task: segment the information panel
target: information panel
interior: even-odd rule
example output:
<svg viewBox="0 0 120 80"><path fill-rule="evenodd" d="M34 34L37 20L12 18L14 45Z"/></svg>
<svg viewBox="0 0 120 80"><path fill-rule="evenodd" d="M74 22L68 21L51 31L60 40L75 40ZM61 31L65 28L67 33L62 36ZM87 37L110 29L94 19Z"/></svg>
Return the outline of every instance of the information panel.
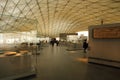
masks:
<svg viewBox="0 0 120 80"><path fill-rule="evenodd" d="M114 39L120 38L120 27L104 27L100 28L94 28L93 31L93 38L101 38L105 39L109 38L113 39L116 38Z"/></svg>

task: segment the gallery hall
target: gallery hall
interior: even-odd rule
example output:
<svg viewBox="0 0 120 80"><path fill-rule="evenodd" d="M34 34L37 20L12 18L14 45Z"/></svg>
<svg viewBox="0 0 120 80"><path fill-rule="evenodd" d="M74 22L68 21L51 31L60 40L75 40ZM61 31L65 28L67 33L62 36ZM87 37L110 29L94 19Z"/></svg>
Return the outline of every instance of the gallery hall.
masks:
<svg viewBox="0 0 120 80"><path fill-rule="evenodd" d="M120 0L0 0L0 80L120 80Z"/></svg>

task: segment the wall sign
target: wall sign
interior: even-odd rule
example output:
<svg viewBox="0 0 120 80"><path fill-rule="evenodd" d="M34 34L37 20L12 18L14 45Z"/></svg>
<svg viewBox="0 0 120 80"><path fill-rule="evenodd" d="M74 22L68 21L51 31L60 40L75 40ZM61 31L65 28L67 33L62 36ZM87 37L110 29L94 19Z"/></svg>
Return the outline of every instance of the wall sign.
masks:
<svg viewBox="0 0 120 80"><path fill-rule="evenodd" d="M120 38L120 27L104 27L100 28L94 28L93 31L93 38L100 38L107 39L108 38L112 39L116 38L114 39Z"/></svg>

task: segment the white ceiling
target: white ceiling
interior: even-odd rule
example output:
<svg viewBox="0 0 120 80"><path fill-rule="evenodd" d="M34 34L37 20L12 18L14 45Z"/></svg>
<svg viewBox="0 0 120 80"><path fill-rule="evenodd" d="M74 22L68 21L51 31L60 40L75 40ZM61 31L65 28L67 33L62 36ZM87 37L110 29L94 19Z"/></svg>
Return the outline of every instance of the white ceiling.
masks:
<svg viewBox="0 0 120 80"><path fill-rule="evenodd" d="M120 0L0 0L0 30L1 32L18 31L29 31L35 29L37 29L39 37L40 36L47 36L54 37L59 36L59 33L71 33L84 30L87 30L89 25L100 25L103 20L104 25L105 24L114 23L120 23Z"/></svg>

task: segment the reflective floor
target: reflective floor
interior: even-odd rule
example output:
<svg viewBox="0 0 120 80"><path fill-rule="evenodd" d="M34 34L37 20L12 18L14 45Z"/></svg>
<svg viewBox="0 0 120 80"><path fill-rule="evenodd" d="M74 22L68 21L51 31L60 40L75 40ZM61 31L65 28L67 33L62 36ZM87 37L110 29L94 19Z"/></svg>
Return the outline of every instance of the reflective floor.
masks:
<svg viewBox="0 0 120 80"><path fill-rule="evenodd" d="M53 47L49 45L40 50L40 55L37 55L37 63L38 61L37 66L38 64L37 69L37 76L30 79L31 78L24 79L27 80L120 80L120 69L109 67L93 64L87 63L88 60L82 50L70 51L65 50L67 49L67 48L63 46L55 46ZM86 54L87 56L87 53Z"/></svg>

